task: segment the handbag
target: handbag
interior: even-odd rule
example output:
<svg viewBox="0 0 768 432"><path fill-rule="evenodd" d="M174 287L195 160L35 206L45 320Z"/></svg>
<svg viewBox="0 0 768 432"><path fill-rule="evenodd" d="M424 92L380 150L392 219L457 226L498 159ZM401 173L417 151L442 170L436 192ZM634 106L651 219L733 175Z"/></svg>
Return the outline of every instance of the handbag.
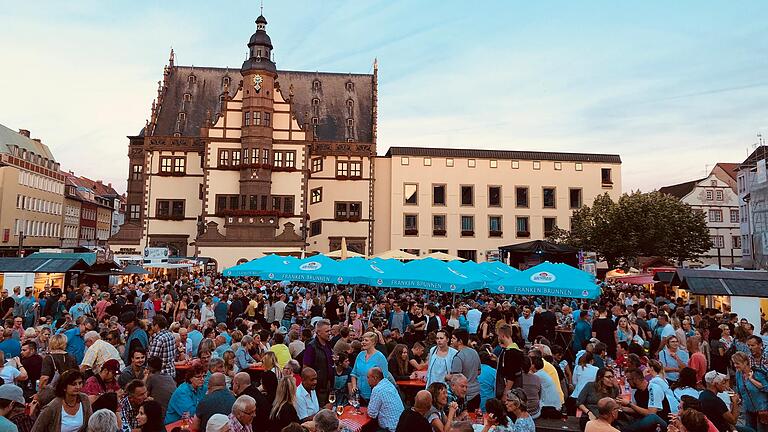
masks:
<svg viewBox="0 0 768 432"><path fill-rule="evenodd" d="M757 414L757 418L759 423L762 424L768 424L768 410L760 410L755 414ZM756 406L747 387L746 383L743 383L745 392L749 398L753 406L757 407ZM756 372L758 371L753 371Z"/></svg>

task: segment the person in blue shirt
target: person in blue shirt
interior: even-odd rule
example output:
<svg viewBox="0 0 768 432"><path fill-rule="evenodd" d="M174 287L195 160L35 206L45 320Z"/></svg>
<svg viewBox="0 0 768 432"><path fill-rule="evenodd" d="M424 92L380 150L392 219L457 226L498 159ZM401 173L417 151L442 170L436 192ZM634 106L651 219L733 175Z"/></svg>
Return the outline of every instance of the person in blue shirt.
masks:
<svg viewBox="0 0 768 432"><path fill-rule="evenodd" d="M190 330L187 335L186 352L189 357L197 357L199 346L203 338L203 334L199 330L199 321L196 319L192 319L190 326Z"/></svg>
<svg viewBox="0 0 768 432"><path fill-rule="evenodd" d="M4 352L6 358L11 359L11 358L19 356L21 352L21 345L19 339L13 338L13 332L12 328L6 328L3 333L3 339L0 343L0 351Z"/></svg>
<svg viewBox="0 0 768 432"><path fill-rule="evenodd" d="M128 336L125 343L125 350L123 356L124 364L130 364L130 361L132 353L135 348L140 347L146 350L149 344L149 340L147 332L141 328L139 321L134 312L126 312L121 315L120 319L124 324Z"/></svg>
<svg viewBox="0 0 768 432"><path fill-rule="evenodd" d="M579 312L579 318L576 322L573 333L573 340L572 344L574 352L578 352L586 347L587 344L592 336L591 326L588 321L589 313L585 309Z"/></svg>
<svg viewBox="0 0 768 432"><path fill-rule="evenodd" d="M183 418L186 414L190 420L194 417L198 405L206 394L206 389L203 385L205 373L205 368L199 361L195 361L185 377L185 382L180 385L173 393L170 399L166 410L165 423L166 425L177 421Z"/></svg>
<svg viewBox="0 0 768 432"><path fill-rule="evenodd" d="M85 342L83 336L89 331L96 329L96 323L94 319L90 318L84 318L78 326L64 332L64 335L67 336L67 347L66 351L75 359L78 365L82 363L85 351Z"/></svg>
<svg viewBox="0 0 768 432"><path fill-rule="evenodd" d="M228 309L227 296L226 294L222 296L220 301L215 305L214 310L214 316L217 323L226 323L227 321Z"/></svg>
<svg viewBox="0 0 768 432"><path fill-rule="evenodd" d="M78 294L75 298L75 304L68 310L73 320L76 321L81 317L92 312L91 305L83 301L82 295Z"/></svg>
<svg viewBox="0 0 768 432"><path fill-rule="evenodd" d="M489 346L483 346L479 353L481 361L481 370L477 380L480 385L480 409L485 413L485 405L487 400L495 397L496 369L495 370L496 362L491 356Z"/></svg>
<svg viewBox="0 0 768 432"><path fill-rule="evenodd" d="M368 372L371 368L376 367L380 368L386 377L388 373L388 364L386 358L376 347L378 340L376 333L368 332L363 335L362 344L363 350L358 354L351 374L352 392L358 391L360 396L366 400L370 399L372 390L367 379Z"/></svg>

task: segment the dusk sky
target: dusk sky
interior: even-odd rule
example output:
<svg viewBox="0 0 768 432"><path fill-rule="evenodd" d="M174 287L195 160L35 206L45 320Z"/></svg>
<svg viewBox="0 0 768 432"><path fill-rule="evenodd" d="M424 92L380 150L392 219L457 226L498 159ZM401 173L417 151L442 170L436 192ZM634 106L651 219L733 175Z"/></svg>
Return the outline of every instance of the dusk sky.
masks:
<svg viewBox="0 0 768 432"><path fill-rule="evenodd" d="M374 57L379 60L379 154L391 146L420 146L609 153L622 155L623 190L648 189L703 177L707 168L718 162L742 162L756 141L756 133L768 134L768 30L766 1L713 2L705 1L654 2L574 1L527 2L499 1L310 1L266 0L264 10L279 69L338 72L371 73ZM25 128L49 145L63 169L114 184L119 191L125 191L128 161L126 136L138 133L147 118L171 46L176 51L176 64L240 68L259 8L259 2L164 1L101 2L103 1L16 2L3 8L0 29L0 51L2 55L0 122L13 129Z"/></svg>

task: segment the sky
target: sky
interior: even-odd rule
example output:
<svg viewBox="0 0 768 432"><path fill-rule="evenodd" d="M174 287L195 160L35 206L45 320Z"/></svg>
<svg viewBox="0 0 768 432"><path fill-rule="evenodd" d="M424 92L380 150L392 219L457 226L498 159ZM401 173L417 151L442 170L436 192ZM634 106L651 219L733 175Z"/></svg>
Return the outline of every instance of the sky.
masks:
<svg viewBox="0 0 768 432"><path fill-rule="evenodd" d="M622 156L622 189L649 191L663 186L700 178L717 162L742 162L761 133L768 138L768 19L768 2L650 1L637 2L585 1L322 0L265 0L264 8L278 69L371 74L375 57L379 64L378 153L383 154L390 145L606 153ZM28 129L50 147L63 169L111 184L124 192L128 170L127 136L137 134L144 124L172 46L179 65L240 67L259 12L259 1L147 1L72 1L15 2L0 15L0 123L14 129Z"/></svg>

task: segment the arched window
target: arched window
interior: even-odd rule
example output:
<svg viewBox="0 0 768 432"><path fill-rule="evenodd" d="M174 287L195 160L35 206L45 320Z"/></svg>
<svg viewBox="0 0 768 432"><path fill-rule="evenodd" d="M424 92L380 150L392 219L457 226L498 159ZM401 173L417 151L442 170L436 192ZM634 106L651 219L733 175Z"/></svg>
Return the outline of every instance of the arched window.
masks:
<svg viewBox="0 0 768 432"><path fill-rule="evenodd" d="M315 90L319 90L321 87L321 82L317 79L313 81L313 89Z"/></svg>
<svg viewBox="0 0 768 432"><path fill-rule="evenodd" d="M349 80L346 84L346 90L352 92L350 91L354 91L354 83L350 81Z"/></svg>
<svg viewBox="0 0 768 432"><path fill-rule="evenodd" d="M186 117L186 114L184 112L180 112L178 115L178 120L181 121L185 121Z"/></svg>
<svg viewBox="0 0 768 432"><path fill-rule="evenodd" d="M188 80L189 84L193 84L196 83L196 76L194 74L190 74L188 78Z"/></svg>
<svg viewBox="0 0 768 432"><path fill-rule="evenodd" d="M186 102L190 102L191 100L191 94L189 93L185 93L183 96L183 100Z"/></svg>
<svg viewBox="0 0 768 432"><path fill-rule="evenodd" d="M222 85L228 86L229 84L230 86L230 78L231 77L225 76L222 81Z"/></svg>
<svg viewBox="0 0 768 432"><path fill-rule="evenodd" d="M320 104L320 100L317 98L313 98L312 101L312 105L314 106L318 106Z"/></svg>

